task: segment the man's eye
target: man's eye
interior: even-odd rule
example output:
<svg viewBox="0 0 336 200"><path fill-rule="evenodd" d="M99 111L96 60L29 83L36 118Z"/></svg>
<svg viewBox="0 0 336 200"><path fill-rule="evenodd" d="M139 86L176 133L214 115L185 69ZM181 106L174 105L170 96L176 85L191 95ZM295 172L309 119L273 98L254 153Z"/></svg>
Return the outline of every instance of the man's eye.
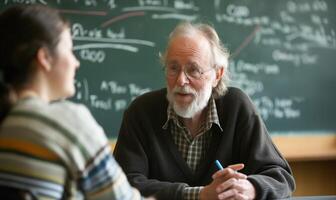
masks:
<svg viewBox="0 0 336 200"><path fill-rule="evenodd" d="M199 73L200 72L198 68L196 67L191 67L188 69L188 73L191 75L195 75Z"/></svg>
<svg viewBox="0 0 336 200"><path fill-rule="evenodd" d="M175 65L172 65L168 67L170 71L175 71L173 72L179 71L179 67Z"/></svg>

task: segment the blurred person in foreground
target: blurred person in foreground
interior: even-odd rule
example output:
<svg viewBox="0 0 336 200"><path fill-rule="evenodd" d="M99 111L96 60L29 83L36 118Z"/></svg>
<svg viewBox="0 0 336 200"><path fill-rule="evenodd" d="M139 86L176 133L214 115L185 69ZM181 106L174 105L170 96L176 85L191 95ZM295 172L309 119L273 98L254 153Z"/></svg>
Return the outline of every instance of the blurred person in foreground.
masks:
<svg viewBox="0 0 336 200"><path fill-rule="evenodd" d="M0 199L90 199L109 200L142 199L139 192L130 186L125 175L112 156L110 146L102 128L96 122L89 111L85 106L62 100L75 94L74 82L75 72L80 64L74 55L69 23L55 10L44 6L36 5L17 5L4 10L0 15L0 147Z"/></svg>
<svg viewBox="0 0 336 200"><path fill-rule="evenodd" d="M133 101L125 112L114 153L116 159L124 170L131 184L140 190L143 195L155 195L157 199L259 199L257 200L284 198L290 196L295 187L295 183L289 165L279 152L273 143L265 126L250 98L239 89L228 86L228 52L223 46L215 30L207 24L192 24L187 21L178 25L170 35L167 48L162 56L167 86L166 88L144 94ZM215 160L219 160L226 168L219 171L215 164Z"/></svg>

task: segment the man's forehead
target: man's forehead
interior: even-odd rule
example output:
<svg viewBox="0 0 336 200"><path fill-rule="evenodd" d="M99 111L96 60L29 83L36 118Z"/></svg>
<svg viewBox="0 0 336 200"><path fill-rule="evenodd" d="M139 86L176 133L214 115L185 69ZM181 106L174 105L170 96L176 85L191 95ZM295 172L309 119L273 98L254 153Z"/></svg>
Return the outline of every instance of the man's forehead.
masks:
<svg viewBox="0 0 336 200"><path fill-rule="evenodd" d="M190 35L182 35L176 36L170 40L169 48L176 47L204 47L209 45L207 38L200 34L194 34Z"/></svg>
<svg viewBox="0 0 336 200"><path fill-rule="evenodd" d="M176 61L177 62L183 60L185 60L189 62L205 62L209 60L210 58L211 50L210 52L210 47L208 41L204 38L193 37L187 36L181 36L174 38L171 42L169 47L167 50L167 56L168 62L172 61Z"/></svg>

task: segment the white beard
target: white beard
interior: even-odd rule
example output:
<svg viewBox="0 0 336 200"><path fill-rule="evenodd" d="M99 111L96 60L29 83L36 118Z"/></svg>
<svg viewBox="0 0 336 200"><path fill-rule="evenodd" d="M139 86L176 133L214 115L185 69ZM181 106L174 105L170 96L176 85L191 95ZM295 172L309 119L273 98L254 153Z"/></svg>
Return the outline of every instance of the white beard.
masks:
<svg viewBox="0 0 336 200"><path fill-rule="evenodd" d="M192 88L188 86L178 87L174 87L171 92L169 89L167 93L167 98L177 115L184 118L192 118L197 113L202 111L207 105L212 93L212 88L210 84L208 84L198 93ZM188 105L184 106L185 105L179 105L175 100L173 95L177 92L181 93L192 94L193 98L192 102Z"/></svg>

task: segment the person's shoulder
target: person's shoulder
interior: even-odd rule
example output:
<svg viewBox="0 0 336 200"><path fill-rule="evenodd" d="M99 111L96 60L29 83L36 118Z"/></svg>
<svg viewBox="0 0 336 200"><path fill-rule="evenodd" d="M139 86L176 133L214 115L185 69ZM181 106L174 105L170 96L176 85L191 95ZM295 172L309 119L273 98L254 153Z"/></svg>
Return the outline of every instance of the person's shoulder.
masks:
<svg viewBox="0 0 336 200"><path fill-rule="evenodd" d="M236 102L243 102L250 101L250 99L248 95L242 90L240 88L232 87L228 87L228 89L226 93L221 97L220 96L219 100L234 100Z"/></svg>
<svg viewBox="0 0 336 200"><path fill-rule="evenodd" d="M42 115L44 115L57 116L58 113L62 114L66 113L70 113L75 114L79 112L83 112L87 113L89 112L87 108L83 105L71 102L67 100L61 100L50 103L44 101L39 98L30 98L21 100L14 106L13 111L14 112L32 112L39 113Z"/></svg>
<svg viewBox="0 0 336 200"><path fill-rule="evenodd" d="M72 134L74 138L90 138L92 145L92 149L94 145L104 145L107 141L103 128L100 126L93 116L88 108L83 104L77 103L67 100L62 100L60 101L54 102L50 105L51 109L50 115L58 116L54 120L61 124Z"/></svg>
<svg viewBox="0 0 336 200"><path fill-rule="evenodd" d="M108 142L106 137L102 128L95 120L91 113L86 106L66 100L60 100L49 103L37 98L30 98L18 102L10 114L12 118L21 117L30 122L33 122L45 128L43 129L37 126L33 128L36 129L36 134L40 134L62 146L64 146L64 142L68 144L66 146L72 145L77 146L80 140L80 145L85 145L85 149L91 148L90 149L98 150L102 145L106 145Z"/></svg>
<svg viewBox="0 0 336 200"><path fill-rule="evenodd" d="M86 106L81 104L72 102L68 100L60 100L49 103L42 100L38 98L32 98L19 101L15 107L14 106L13 112L20 113L29 113L30 116L40 116L37 118L48 120L46 121L51 121L60 125L75 124L79 124L85 122L90 123L94 123L95 121L91 113Z"/></svg>
<svg viewBox="0 0 336 200"><path fill-rule="evenodd" d="M55 102L54 102L50 104L50 113L56 116L63 116L60 118L66 118L69 120L73 121L73 123L81 123L85 122L88 125L93 124L96 126L97 123L89 109L84 105L79 103L77 103L67 100L63 100Z"/></svg>
<svg viewBox="0 0 336 200"><path fill-rule="evenodd" d="M80 115L84 114L87 115L91 115L90 111L89 110L85 105L78 103L73 102L68 100L59 100L61 101L56 101L50 104L50 110L53 112L60 112L65 113L63 112L70 113L71 113L75 115L81 114Z"/></svg>
<svg viewBox="0 0 336 200"><path fill-rule="evenodd" d="M218 105L222 105L226 108L228 108L240 110L244 110L249 113L255 113L256 111L255 107L251 99L250 98L242 89L234 87L228 87L228 89L226 93L221 97L216 100L216 101Z"/></svg>
<svg viewBox="0 0 336 200"><path fill-rule="evenodd" d="M51 102L51 103L43 101L42 99L35 97L19 100L13 108L11 112L11 116L24 116L25 118L37 121L53 126L62 127L68 130L74 130L78 127L84 126L89 127L99 128L99 127L88 109L83 105L71 102L67 100L62 100Z"/></svg>

